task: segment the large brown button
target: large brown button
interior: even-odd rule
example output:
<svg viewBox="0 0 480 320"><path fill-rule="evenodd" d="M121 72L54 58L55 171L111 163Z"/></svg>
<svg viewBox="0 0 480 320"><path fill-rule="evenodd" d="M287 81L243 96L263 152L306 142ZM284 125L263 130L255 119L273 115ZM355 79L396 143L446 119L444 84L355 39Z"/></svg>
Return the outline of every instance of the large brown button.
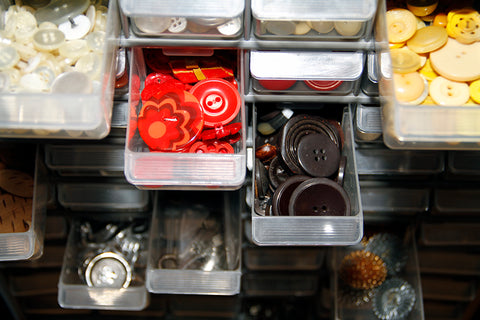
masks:
<svg viewBox="0 0 480 320"><path fill-rule="evenodd" d="M272 189L272 191L275 191L278 186L283 182L288 179L289 175L287 171L284 169L279 160L278 157L274 157L270 163L268 171L268 176L270 181L270 185Z"/></svg>
<svg viewBox="0 0 480 320"><path fill-rule="evenodd" d="M288 216L289 212L289 205L292 193L301 183L305 181L310 179L310 177L302 175L296 175L290 177L285 181L278 186L273 195L272 200L272 215L281 216Z"/></svg>
<svg viewBox="0 0 480 320"><path fill-rule="evenodd" d="M338 169L340 158L340 150L330 137L325 134L310 134L303 137L299 142L297 148L297 155L299 163L303 170L308 174L315 177L328 177L335 173Z"/></svg>
<svg viewBox="0 0 480 320"><path fill-rule="evenodd" d="M344 216L350 214L351 208L349 197L345 190L338 183L326 178L311 178L299 184L292 193L290 198L288 211L290 216Z"/></svg>

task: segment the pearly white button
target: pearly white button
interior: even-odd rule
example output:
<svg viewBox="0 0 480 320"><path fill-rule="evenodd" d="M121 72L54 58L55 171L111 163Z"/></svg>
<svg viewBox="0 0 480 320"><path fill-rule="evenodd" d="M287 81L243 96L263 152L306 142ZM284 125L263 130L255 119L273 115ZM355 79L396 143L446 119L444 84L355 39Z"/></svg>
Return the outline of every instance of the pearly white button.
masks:
<svg viewBox="0 0 480 320"><path fill-rule="evenodd" d="M11 68L2 72L7 73L10 79L10 86L18 84L19 80L20 80L21 74L19 70L15 68Z"/></svg>
<svg viewBox="0 0 480 320"><path fill-rule="evenodd" d="M148 34L155 34L165 32L169 27L171 22L170 17L134 17L133 19L136 27L141 31Z"/></svg>
<svg viewBox="0 0 480 320"><path fill-rule="evenodd" d="M53 0L46 6L41 8L36 11L35 16L38 22L41 23L45 21L49 21L54 23L58 25L66 21L71 17L74 17L85 12L90 4L90 0Z"/></svg>
<svg viewBox="0 0 480 320"><path fill-rule="evenodd" d="M91 24L89 32L90 32L94 29L96 20L96 11L95 7L96 6L90 5L85 14L88 18Z"/></svg>
<svg viewBox="0 0 480 320"><path fill-rule="evenodd" d="M325 34L330 32L334 29L334 25L333 21L310 21L309 23L312 29L313 29L319 33Z"/></svg>
<svg viewBox="0 0 480 320"><path fill-rule="evenodd" d="M44 84L47 89L50 89L56 76L54 70L47 66L40 66L34 70L33 73L38 74L41 80Z"/></svg>
<svg viewBox="0 0 480 320"><path fill-rule="evenodd" d="M232 36L236 34L241 30L243 21L241 18L238 17L228 21L225 23L218 26L217 25L217 29L222 35Z"/></svg>
<svg viewBox="0 0 480 320"><path fill-rule="evenodd" d="M105 38L105 32L101 31L95 31L91 33L85 38L88 48L92 51L98 53L102 53L103 51L104 44Z"/></svg>
<svg viewBox="0 0 480 320"><path fill-rule="evenodd" d="M4 15L4 36L10 39L12 39L16 30L17 20L17 13L16 6L13 5L8 8Z"/></svg>
<svg viewBox="0 0 480 320"><path fill-rule="evenodd" d="M52 51L58 49L65 41L65 36L63 32L57 29L41 29L36 32L33 37L33 43L35 47L39 50L44 51Z"/></svg>
<svg viewBox="0 0 480 320"><path fill-rule="evenodd" d="M170 26L168 27L168 31L174 33L180 33L185 31L187 27L187 19L183 17L172 17L171 20Z"/></svg>
<svg viewBox="0 0 480 320"><path fill-rule="evenodd" d="M10 84L10 77L7 73L3 72L0 72L0 92L8 92L8 91Z"/></svg>
<svg viewBox="0 0 480 320"><path fill-rule="evenodd" d="M24 90L31 92L40 92L45 90L49 88L47 86L45 83L42 79L40 75L35 73L24 74L20 79L19 84Z"/></svg>
<svg viewBox="0 0 480 320"><path fill-rule="evenodd" d="M106 13L102 13L102 11L98 10L96 12L95 25L93 30L96 31L105 31L106 29L107 19L107 15Z"/></svg>
<svg viewBox="0 0 480 320"><path fill-rule="evenodd" d="M38 29L42 30L45 29L58 29L57 25L49 21L45 21L45 22L40 23L38 27Z"/></svg>
<svg viewBox="0 0 480 320"><path fill-rule="evenodd" d="M345 36L353 36L357 35L360 31L363 25L363 22L359 21L335 21L334 23L334 27L335 29L340 35Z"/></svg>
<svg viewBox="0 0 480 320"><path fill-rule="evenodd" d="M101 56L95 53L89 53L79 58L79 59L75 65L75 70L82 73L86 74L89 78L93 80L98 78L101 72L102 68L102 61Z"/></svg>
<svg viewBox="0 0 480 320"><path fill-rule="evenodd" d="M19 62L20 58L19 54L17 53L16 49L10 46L3 46L5 47L0 47L0 71L5 70L11 68L17 64Z"/></svg>
<svg viewBox="0 0 480 320"><path fill-rule="evenodd" d="M10 45L15 48L21 59L26 61L33 57L37 54L37 52L34 47L32 47L28 44L23 44L14 42Z"/></svg>
<svg viewBox="0 0 480 320"><path fill-rule="evenodd" d="M16 42L25 43L30 41L37 29L37 22L34 16L29 12L25 11L21 11L17 13L16 20L16 29L14 33L15 38Z"/></svg>
<svg viewBox="0 0 480 320"><path fill-rule="evenodd" d="M65 72L59 75L54 81L51 89L52 93L60 93L83 94L88 94L92 92L92 86L91 81L89 77L83 73L75 71L71 71L69 72Z"/></svg>
<svg viewBox="0 0 480 320"><path fill-rule="evenodd" d="M89 18L84 15L78 15L77 17L71 18L67 21L59 24L58 29L63 32L67 40L75 40L84 38L90 31L91 24Z"/></svg>
<svg viewBox="0 0 480 320"><path fill-rule="evenodd" d="M36 56L28 60L28 62L27 67L23 70L25 73L29 73L31 72L38 67L42 60L42 56L39 52Z"/></svg>
<svg viewBox="0 0 480 320"><path fill-rule="evenodd" d="M86 40L70 40L72 41L67 41L62 45L59 48L59 53L62 57L71 59L76 61L77 59L83 55L87 54L89 51L88 47L87 42Z"/></svg>

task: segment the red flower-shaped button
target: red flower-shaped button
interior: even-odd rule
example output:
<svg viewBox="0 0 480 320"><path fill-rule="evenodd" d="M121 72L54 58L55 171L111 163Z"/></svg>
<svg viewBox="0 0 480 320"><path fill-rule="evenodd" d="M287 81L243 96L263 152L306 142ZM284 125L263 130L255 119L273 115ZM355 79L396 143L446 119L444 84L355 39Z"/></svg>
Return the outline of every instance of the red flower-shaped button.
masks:
<svg viewBox="0 0 480 320"><path fill-rule="evenodd" d="M314 90L321 91L330 91L335 89L339 87L343 82L344 81L338 80L334 80L330 81L324 80L305 80L304 83L309 87Z"/></svg>
<svg viewBox="0 0 480 320"><path fill-rule="evenodd" d="M157 93L144 102L138 118L138 126L139 134L152 151L180 151L188 147L199 135L203 127L204 120L203 113L198 100L191 93L173 88L169 90Z"/></svg>
<svg viewBox="0 0 480 320"><path fill-rule="evenodd" d="M229 82L224 79L208 79L200 81L190 89L190 93L197 97L204 112L204 125L207 127L215 127L227 124L233 120L237 115L241 107L241 98L237 88Z"/></svg>

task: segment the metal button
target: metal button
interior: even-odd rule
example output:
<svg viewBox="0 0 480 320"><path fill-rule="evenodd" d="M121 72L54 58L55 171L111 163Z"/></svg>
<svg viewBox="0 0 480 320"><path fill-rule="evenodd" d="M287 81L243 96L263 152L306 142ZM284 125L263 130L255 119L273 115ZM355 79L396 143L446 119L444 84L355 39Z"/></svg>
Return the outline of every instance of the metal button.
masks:
<svg viewBox="0 0 480 320"><path fill-rule="evenodd" d="M121 255L113 252L104 252L94 257L88 264L85 273L85 278L88 286L93 287L123 288L127 288L131 282L132 276L132 271L130 265Z"/></svg>

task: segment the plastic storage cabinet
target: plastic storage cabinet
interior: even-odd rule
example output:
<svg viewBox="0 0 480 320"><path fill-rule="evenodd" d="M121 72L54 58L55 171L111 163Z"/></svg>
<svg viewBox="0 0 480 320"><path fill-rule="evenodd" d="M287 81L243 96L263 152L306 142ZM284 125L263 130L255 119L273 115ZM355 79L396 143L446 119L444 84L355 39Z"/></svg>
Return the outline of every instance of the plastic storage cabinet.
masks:
<svg viewBox="0 0 480 320"><path fill-rule="evenodd" d="M343 116L341 123L344 135L343 151L341 149L341 154L346 157L346 165L343 176L343 188L348 196L350 203L351 211L342 216L330 216L326 215L308 216L270 216L264 215L260 212L257 212L256 205L252 205L252 241L258 245L351 245L359 242L363 235L363 214L360 201L358 176L357 175L353 145L352 121L350 108L346 107L343 111ZM256 190L255 187L256 172L254 169L252 190ZM255 122L257 117L255 113L254 118L254 128L258 127ZM259 201L254 199L251 203Z"/></svg>
<svg viewBox="0 0 480 320"><path fill-rule="evenodd" d="M148 227L148 220L144 218L134 221L120 218L118 214L116 218L110 217L108 224L98 216L94 219L90 218L74 219L71 228L66 246L62 269L58 285L58 303L63 308L84 309L141 310L147 306L149 300L149 296L145 286L145 265L148 249L147 245Z"/></svg>
<svg viewBox="0 0 480 320"><path fill-rule="evenodd" d="M320 1L311 0L307 1L263 0L251 0L251 7L253 19L252 28L255 36L260 39L275 40L289 39L294 40L329 40L333 41L350 40L357 40L370 35L377 4L375 0L362 1L354 0L344 0L332 2L324 0Z"/></svg>
<svg viewBox="0 0 480 320"><path fill-rule="evenodd" d="M245 4L244 0L236 0L220 1L208 0L200 2L193 0L174 2L166 0L144 0L140 1L128 0L120 0L120 7L123 14L129 18L129 22L130 30L127 28L127 36L131 30L137 37L182 38L209 39L231 39L240 37L243 33L243 13L245 8Z"/></svg>
<svg viewBox="0 0 480 320"><path fill-rule="evenodd" d="M375 31L377 60L379 66L379 89L383 111L383 135L385 144L389 147L395 149L480 149L480 109L478 105L438 105L433 102L425 102L421 105L403 103L397 100L394 85L391 52L388 41L386 17L386 5L384 0L379 2Z"/></svg>
<svg viewBox="0 0 480 320"><path fill-rule="evenodd" d="M341 96L358 93L359 83L363 68L364 56L363 52L312 52L278 51L250 51L250 71L252 78L252 90L258 94L297 94L301 95L310 94L315 94Z"/></svg>
<svg viewBox="0 0 480 320"><path fill-rule="evenodd" d="M51 93L45 88L44 92L38 91L46 81L51 84L50 79L64 71L55 69L62 64L52 54L41 52L57 44L56 40L64 39L57 29L40 29L31 24L32 31L39 30L37 42L40 47L39 53L20 41L13 41L10 45L2 47L2 56L9 61L17 61L24 69L25 75L19 79L16 69L3 66L1 74L2 79L0 103L0 136L18 138L99 139L104 137L110 132L115 76L115 60L120 29L117 5L117 1L111 0L108 9L99 7L89 13L90 17L98 17L97 22L105 25L104 38L102 39L103 31L89 33L90 38L72 40L65 44L64 56L68 56L64 63L72 63L78 59L77 53L84 52L85 62L79 60L75 66L66 65L66 69L75 71L62 73L62 78L53 81ZM15 18L13 6L9 9L0 7L2 16ZM46 8L41 8L36 13L37 20L43 22ZM18 9L20 15L27 15L25 25L34 18L32 14ZM13 24L8 19L0 26L5 33ZM94 50L102 54L88 53L88 42ZM18 88L22 86L30 88L32 92L25 92ZM47 59L44 65L40 62L42 58ZM27 31L17 27L17 31ZM53 43L44 43L47 39ZM61 86L62 81L68 84ZM72 82L78 87L74 89ZM54 62L47 63L53 58ZM101 72L95 76L96 71Z"/></svg>
<svg viewBox="0 0 480 320"><path fill-rule="evenodd" d="M25 159L16 159L11 168L8 163L1 163L7 166L0 170L3 183L1 187L4 191L2 195L2 231L0 234L0 261L20 260L37 258L41 256L43 252L45 229L46 207L48 193L47 174L40 148L26 144L23 151L29 148L33 151L33 158L31 153L26 153L26 157L30 157L31 164L30 168L35 177L25 176L28 174L22 170L13 168ZM0 143L0 151L4 156L3 160L8 157L10 151L18 153L14 148L9 151L9 147ZM15 185L9 183L9 181L15 181Z"/></svg>
<svg viewBox="0 0 480 320"><path fill-rule="evenodd" d="M147 289L153 293L178 294L226 295L238 294L240 290L241 266L241 226L240 222L241 192L237 191L218 191L214 192L206 191L197 192L185 191L158 191L154 211L150 236L150 249L147 267ZM185 205L185 199L190 201Z"/></svg>
<svg viewBox="0 0 480 320"><path fill-rule="evenodd" d="M240 188L244 181L246 172L245 121L245 115L243 97L243 61L239 51L237 57L239 61L237 68L239 75L238 83L241 102L241 107L236 117L232 122L241 123L240 140L233 144L233 153L164 152L156 151L151 152L139 133L137 125L142 105L140 98L140 93L144 87L147 69L142 48L133 48L130 90L130 116L128 125L125 152L125 175L128 181L140 188L161 189L204 189L211 188L236 189ZM224 94L223 93L210 95L214 97ZM223 96L222 101L227 101L227 97ZM159 53L163 50L158 47ZM223 106L220 110L226 110Z"/></svg>

